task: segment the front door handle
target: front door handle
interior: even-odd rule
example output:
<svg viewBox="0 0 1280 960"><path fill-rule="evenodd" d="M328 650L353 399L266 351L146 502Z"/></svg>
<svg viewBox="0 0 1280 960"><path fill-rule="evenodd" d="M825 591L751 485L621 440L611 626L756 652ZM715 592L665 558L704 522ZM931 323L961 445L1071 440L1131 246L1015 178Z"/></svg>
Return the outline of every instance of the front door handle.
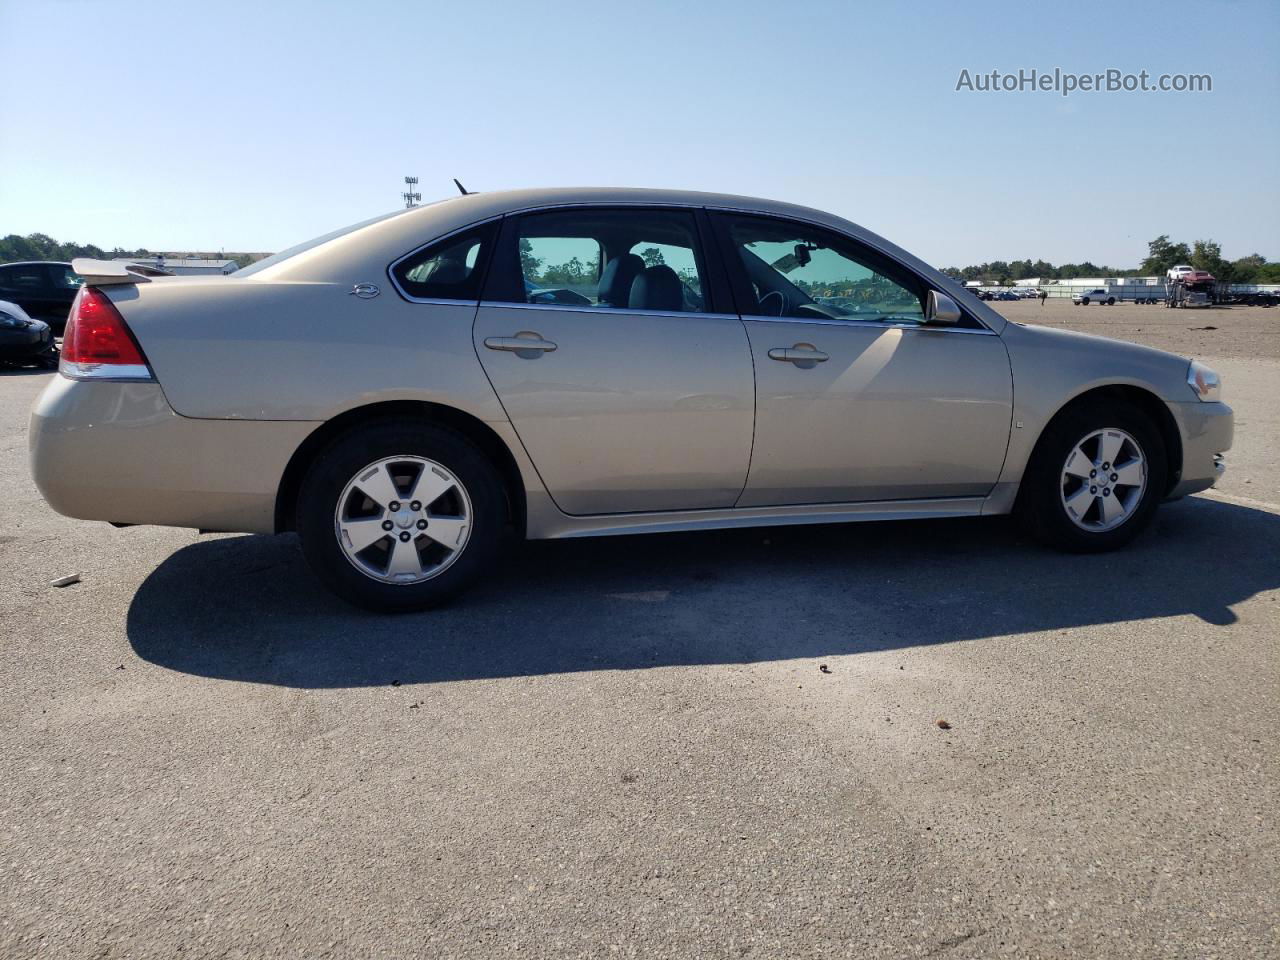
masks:
<svg viewBox="0 0 1280 960"><path fill-rule="evenodd" d="M538 333L531 331L521 331L512 337L492 337L484 339L484 345L489 349L499 351L512 352L524 359L534 359L545 353L557 350L557 344L544 338Z"/></svg>
<svg viewBox="0 0 1280 960"><path fill-rule="evenodd" d="M815 348L813 344L803 343L798 343L790 348L774 348L767 351L770 359L786 362L790 362L801 368L810 368L829 359L829 355Z"/></svg>

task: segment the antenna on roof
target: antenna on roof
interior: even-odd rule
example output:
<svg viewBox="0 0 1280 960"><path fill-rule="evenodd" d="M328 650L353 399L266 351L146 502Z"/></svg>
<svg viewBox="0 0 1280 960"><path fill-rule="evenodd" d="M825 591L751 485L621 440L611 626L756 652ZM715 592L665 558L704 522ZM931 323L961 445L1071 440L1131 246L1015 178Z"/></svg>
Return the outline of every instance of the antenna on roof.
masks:
<svg viewBox="0 0 1280 960"><path fill-rule="evenodd" d="M453 181L457 187L461 195L465 196L470 194L469 193L457 178L453 178Z"/></svg>

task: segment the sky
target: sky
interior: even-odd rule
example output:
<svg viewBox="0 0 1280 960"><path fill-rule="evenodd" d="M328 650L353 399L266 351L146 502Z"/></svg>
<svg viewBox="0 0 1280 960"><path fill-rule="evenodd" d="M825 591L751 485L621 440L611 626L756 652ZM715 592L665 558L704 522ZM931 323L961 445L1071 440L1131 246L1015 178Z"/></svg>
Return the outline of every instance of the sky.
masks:
<svg viewBox="0 0 1280 960"><path fill-rule="evenodd" d="M1154 236L1217 240L1228 259L1255 253L1280 258L1280 2L1055 3L915 2L567 2L238 2L149 4L82 0L0 0L0 234L42 232L60 239L126 249L272 251L401 205L402 177L416 174L424 201L449 196L456 176L472 191L529 186L655 186L747 194L824 208L881 234L938 267L1025 258L1136 266ZM1211 93L957 91L961 75L1044 71L1210 74Z"/></svg>

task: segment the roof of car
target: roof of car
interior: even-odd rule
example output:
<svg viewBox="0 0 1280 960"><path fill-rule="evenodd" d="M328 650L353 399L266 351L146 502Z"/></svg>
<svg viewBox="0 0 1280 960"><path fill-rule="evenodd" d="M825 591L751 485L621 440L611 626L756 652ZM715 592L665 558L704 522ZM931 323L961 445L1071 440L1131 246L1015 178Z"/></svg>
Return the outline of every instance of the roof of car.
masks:
<svg viewBox="0 0 1280 960"><path fill-rule="evenodd" d="M776 207L780 209L805 209L789 203L747 196L680 189L625 187L546 187L511 189L469 193L468 197L483 198L509 209L520 209L541 204L559 204L579 202L596 204L608 202L674 204L697 206L742 207L757 209Z"/></svg>
<svg viewBox="0 0 1280 960"><path fill-rule="evenodd" d="M0 263L0 266L14 266L37 265L47 265L51 264L56 265L70 266L70 261L40 260L34 261L13 261Z"/></svg>
<svg viewBox="0 0 1280 960"><path fill-rule="evenodd" d="M562 187L481 192L455 196L406 210L398 211L335 234L331 240L281 265L281 273L292 273L300 268L312 273L315 262L334 256L343 261L363 253L374 259L393 259L439 237L500 216L539 209L579 205L670 205L738 210L775 215L814 223L854 236L894 256L917 264L917 259L887 241L838 216L801 205L736 195L669 189L602 187Z"/></svg>
<svg viewBox="0 0 1280 960"><path fill-rule="evenodd" d="M846 229L855 225L831 213L797 204L748 196L676 189L617 187L550 187L501 190L471 193L417 208L425 212L465 203L478 213L482 208L495 215L550 206L582 204L633 204L673 205L745 210L828 223Z"/></svg>

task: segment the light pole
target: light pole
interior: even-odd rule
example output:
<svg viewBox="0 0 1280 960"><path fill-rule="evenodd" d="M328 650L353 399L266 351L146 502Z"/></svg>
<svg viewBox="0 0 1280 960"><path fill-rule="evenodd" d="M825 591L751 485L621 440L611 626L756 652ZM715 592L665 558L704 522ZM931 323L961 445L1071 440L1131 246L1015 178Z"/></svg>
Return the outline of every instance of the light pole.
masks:
<svg viewBox="0 0 1280 960"><path fill-rule="evenodd" d="M404 176L404 182L408 189L400 194L404 200L406 208L411 208L415 206L417 202L421 200L421 193L412 190L419 182L417 176Z"/></svg>

